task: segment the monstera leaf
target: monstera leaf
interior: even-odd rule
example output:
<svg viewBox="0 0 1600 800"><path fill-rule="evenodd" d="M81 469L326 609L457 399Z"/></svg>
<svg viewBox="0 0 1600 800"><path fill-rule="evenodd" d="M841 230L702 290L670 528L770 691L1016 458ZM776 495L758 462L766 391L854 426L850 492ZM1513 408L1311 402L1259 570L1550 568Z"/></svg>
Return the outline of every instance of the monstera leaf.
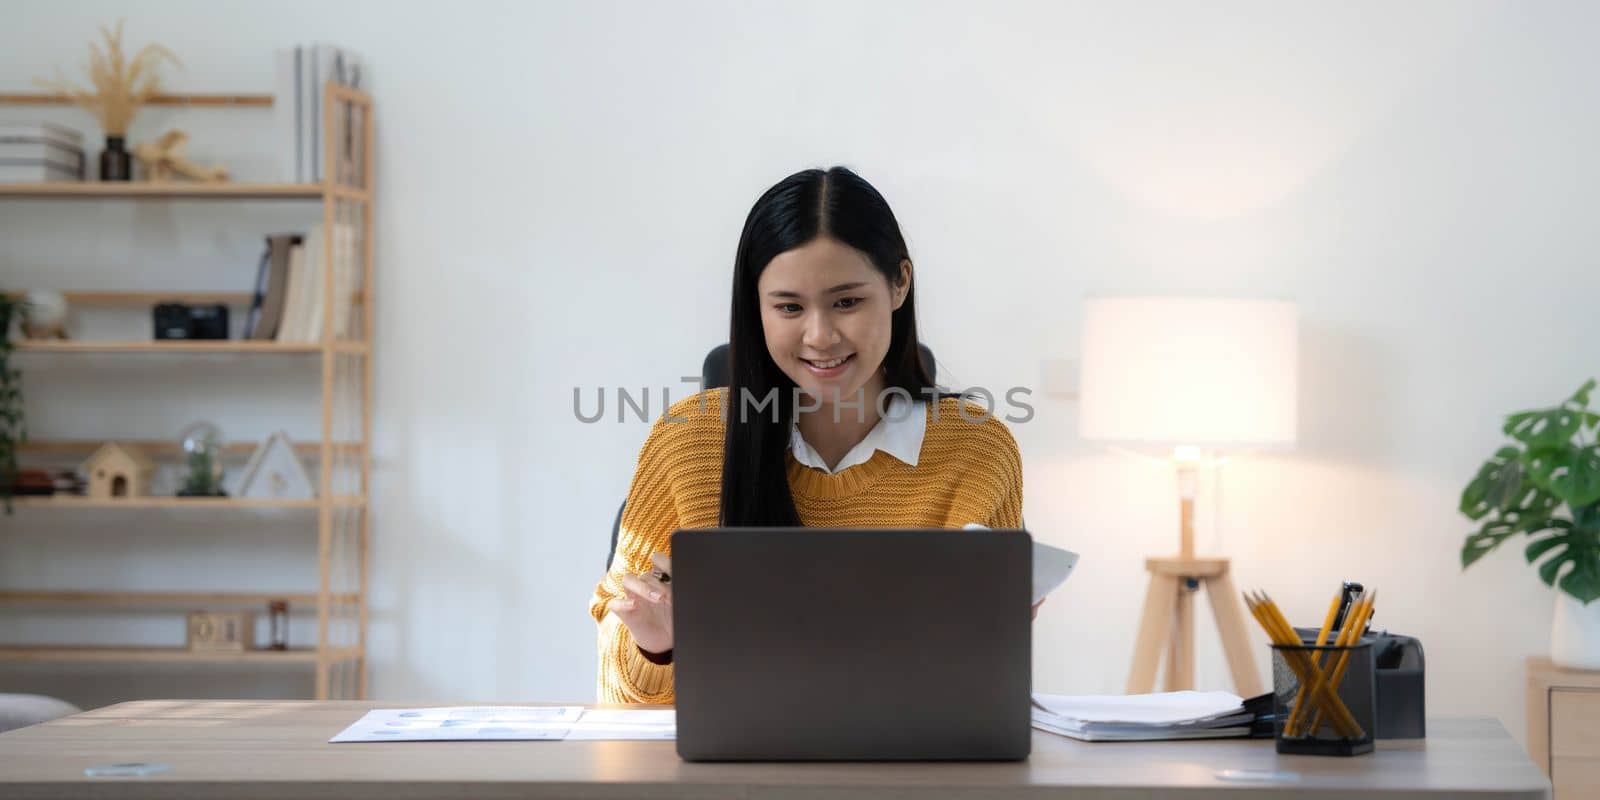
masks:
<svg viewBox="0 0 1600 800"><path fill-rule="evenodd" d="M1459 507L1462 513L1474 521L1485 520L1479 530L1468 537L1461 551L1463 569L1491 552L1506 540L1520 533L1529 533L1546 528L1552 514L1561 503L1559 498L1530 481L1522 462L1526 452L1512 445L1499 449L1480 469L1477 475L1463 491Z"/></svg>
<svg viewBox="0 0 1600 800"><path fill-rule="evenodd" d="M1600 423L1600 416L1587 410L1590 395L1596 385L1595 380L1590 380L1562 405L1555 408L1517 413L1509 416L1502 431L1532 449L1562 448L1567 446L1575 434L1584 426L1593 428Z"/></svg>
<svg viewBox="0 0 1600 800"><path fill-rule="evenodd" d="M1587 604L1600 598L1600 445L1594 441L1600 430L1600 415L1587 409L1597 381L1590 380L1559 407L1511 414L1502 429L1515 443L1500 448L1483 464L1461 494L1459 510L1471 520L1481 523L1478 530L1468 535L1460 552L1464 569L1518 534L1527 534L1532 540L1524 552L1529 564L1537 563L1541 579ZM1560 515L1563 504L1571 517Z"/></svg>
<svg viewBox="0 0 1600 800"><path fill-rule="evenodd" d="M1523 459L1528 477L1538 487L1553 494L1573 508L1578 508L1600 501L1600 446L1591 444L1583 447L1542 448L1528 451Z"/></svg>
<svg viewBox="0 0 1600 800"><path fill-rule="evenodd" d="M1459 506L1460 511L1474 521L1481 519L1493 512L1517 509L1529 488L1521 462L1523 451L1515 447L1508 446L1500 448L1480 469L1478 473L1463 491Z"/></svg>
<svg viewBox="0 0 1600 800"><path fill-rule="evenodd" d="M1491 514L1476 533L1469 535L1463 546L1461 554L1463 569L1496 548L1506 540L1518 534L1533 533L1550 528L1555 524L1569 521L1550 518L1560 503L1559 499L1535 486L1525 492L1515 493L1516 500L1512 507L1494 507L1475 519ZM1463 502L1464 511L1468 501L1464 495Z"/></svg>
<svg viewBox="0 0 1600 800"><path fill-rule="evenodd" d="M1586 604L1600 598L1600 516L1592 507L1577 515L1575 520L1553 520L1547 535L1535 539L1524 551L1529 564L1533 564L1542 556L1550 555L1538 568L1539 575L1547 585L1556 586ZM1563 573L1563 567L1571 564L1570 568Z"/></svg>

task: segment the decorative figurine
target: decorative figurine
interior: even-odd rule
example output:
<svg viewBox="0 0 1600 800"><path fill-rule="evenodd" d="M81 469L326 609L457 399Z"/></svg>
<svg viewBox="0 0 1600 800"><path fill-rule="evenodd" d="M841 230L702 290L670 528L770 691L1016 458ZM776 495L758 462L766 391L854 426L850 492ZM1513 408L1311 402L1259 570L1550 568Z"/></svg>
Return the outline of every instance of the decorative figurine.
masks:
<svg viewBox="0 0 1600 800"><path fill-rule="evenodd" d="M284 600L274 600L269 603L269 612L270 632L268 649L281 651L288 649L288 602Z"/></svg>
<svg viewBox="0 0 1600 800"><path fill-rule="evenodd" d="M178 495L186 497L211 497L226 496L221 483L223 474L220 461L221 433L215 425L204 421L191 424L182 434L182 446L187 458L188 471Z"/></svg>
<svg viewBox="0 0 1600 800"><path fill-rule="evenodd" d="M41 290L28 292L22 307L22 332L28 339L69 339L65 328L68 311L68 303L62 292Z"/></svg>
<svg viewBox="0 0 1600 800"><path fill-rule="evenodd" d="M156 465L135 446L112 443L107 443L97 450L84 464L82 469L88 477L90 498L97 499L129 498L149 495L150 480Z"/></svg>
<svg viewBox="0 0 1600 800"><path fill-rule="evenodd" d="M220 166L206 168L191 162L180 154L189 135L181 130L171 130L153 142L142 143L133 149L133 155L146 170L146 179L155 182L164 182L170 180L174 174L204 182L226 182L229 177L227 170Z"/></svg>

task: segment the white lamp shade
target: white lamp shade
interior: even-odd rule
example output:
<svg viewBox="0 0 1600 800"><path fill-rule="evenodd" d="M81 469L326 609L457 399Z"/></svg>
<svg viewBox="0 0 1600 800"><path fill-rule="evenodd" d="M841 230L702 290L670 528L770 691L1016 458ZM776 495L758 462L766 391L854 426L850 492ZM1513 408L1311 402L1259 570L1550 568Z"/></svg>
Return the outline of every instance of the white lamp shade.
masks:
<svg viewBox="0 0 1600 800"><path fill-rule="evenodd" d="M1231 448L1288 446L1296 442L1298 309L1292 301L1163 297L1093 298L1085 302L1082 342L1080 434L1086 439L1129 444Z"/></svg>

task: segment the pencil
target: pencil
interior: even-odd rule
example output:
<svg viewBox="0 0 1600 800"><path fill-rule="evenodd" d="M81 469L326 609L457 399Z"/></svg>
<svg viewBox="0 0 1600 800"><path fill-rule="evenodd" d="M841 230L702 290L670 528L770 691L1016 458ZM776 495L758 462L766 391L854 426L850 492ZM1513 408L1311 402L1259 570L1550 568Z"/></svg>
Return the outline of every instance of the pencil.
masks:
<svg viewBox="0 0 1600 800"><path fill-rule="evenodd" d="M1312 735L1320 725L1323 715L1320 709L1309 709L1297 706L1295 710L1302 713L1292 714L1286 726L1293 737ZM1359 595L1344 627L1334 641L1335 647L1342 645L1349 627L1348 620L1353 620L1359 615L1361 607L1361 599ZM1313 682L1309 689L1313 694L1329 684L1326 673L1322 671ZM1326 645L1327 638L1319 632L1318 646ZM1317 660L1321 661L1321 651L1315 651ZM1324 666L1332 666L1332 663L1325 663Z"/></svg>
<svg viewBox="0 0 1600 800"><path fill-rule="evenodd" d="M1317 647L1325 646L1330 633L1342 599L1341 593L1336 592L1331 601L1326 614L1324 623L1319 632L1316 642ZM1297 691L1295 701L1286 725L1289 730L1293 731L1306 714L1305 701L1307 697L1307 686L1302 682Z"/></svg>
<svg viewBox="0 0 1600 800"><path fill-rule="evenodd" d="M1254 596L1246 593L1247 606L1274 642L1288 648L1282 651L1285 661L1300 679L1302 685L1311 684L1309 692L1313 702L1330 709L1331 719L1341 734L1354 738L1360 735L1360 727L1338 696L1327 691L1320 669L1304 650L1296 649L1303 646L1300 640L1274 603L1264 592Z"/></svg>
<svg viewBox="0 0 1600 800"><path fill-rule="evenodd" d="M1343 668L1348 662L1349 648L1357 642L1365 628L1365 621L1370 618L1375 591L1363 591L1357 598L1355 603L1345 621L1344 626L1335 640L1335 646L1339 649L1338 660L1333 663L1323 682L1336 694L1343 675ZM1309 727L1302 731L1302 735L1311 735L1321 723L1322 715L1320 711L1312 716Z"/></svg>
<svg viewBox="0 0 1600 800"><path fill-rule="evenodd" d="M1349 633L1343 637L1346 648L1352 647L1364 633L1368 623L1373 615L1377 591L1374 589L1369 592L1363 592L1364 601L1352 615L1353 624L1347 623L1346 631L1341 631L1341 634ZM1349 649L1344 649L1339 654L1338 661L1329 680L1336 691L1347 670L1350 653Z"/></svg>

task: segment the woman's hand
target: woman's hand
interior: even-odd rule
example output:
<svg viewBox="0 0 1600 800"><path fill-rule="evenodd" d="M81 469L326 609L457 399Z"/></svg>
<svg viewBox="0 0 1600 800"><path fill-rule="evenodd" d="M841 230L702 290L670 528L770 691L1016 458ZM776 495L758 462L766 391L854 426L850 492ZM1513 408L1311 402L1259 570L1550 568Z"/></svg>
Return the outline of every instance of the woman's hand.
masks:
<svg viewBox="0 0 1600 800"><path fill-rule="evenodd" d="M672 608L672 593L670 585L671 563L669 556L658 552L650 556L654 569L645 573L625 575L621 584L626 596L611 601L609 608L630 631L637 645L648 653L659 654L671 651L674 647Z"/></svg>

